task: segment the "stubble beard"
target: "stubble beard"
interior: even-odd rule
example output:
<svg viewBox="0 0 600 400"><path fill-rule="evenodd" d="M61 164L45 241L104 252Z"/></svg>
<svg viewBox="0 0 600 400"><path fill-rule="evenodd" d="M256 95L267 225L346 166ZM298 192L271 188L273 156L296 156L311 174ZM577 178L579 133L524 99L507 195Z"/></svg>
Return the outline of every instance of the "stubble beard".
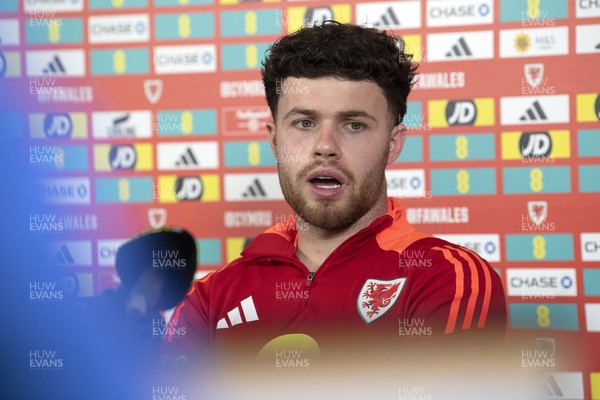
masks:
<svg viewBox="0 0 600 400"><path fill-rule="evenodd" d="M336 162L323 163L319 162L304 167L295 177L290 173L284 163L278 163L278 172L282 191L285 199L297 215L312 226L329 231L338 231L349 227L372 209L385 191L386 186L385 179L386 156L379 159L375 166L370 169L361 182L357 182L356 176ZM306 179L310 173L319 167L336 169L344 174L347 180L342 199L314 199L310 200L302 194L307 181Z"/></svg>

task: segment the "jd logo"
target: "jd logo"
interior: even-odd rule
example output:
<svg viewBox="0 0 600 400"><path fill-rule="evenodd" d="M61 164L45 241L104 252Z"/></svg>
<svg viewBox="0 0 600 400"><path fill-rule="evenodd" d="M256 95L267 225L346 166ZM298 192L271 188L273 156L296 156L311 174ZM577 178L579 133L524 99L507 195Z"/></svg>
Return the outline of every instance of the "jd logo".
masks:
<svg viewBox="0 0 600 400"><path fill-rule="evenodd" d="M47 114L44 119L44 129L45 135L49 138L67 138L71 136L72 132L72 120L68 114Z"/></svg>
<svg viewBox="0 0 600 400"><path fill-rule="evenodd" d="M316 23L320 24L327 20L333 20L334 16L333 11L328 7L320 7L316 8L308 8L305 15L305 27L312 27Z"/></svg>
<svg viewBox="0 0 600 400"><path fill-rule="evenodd" d="M524 157L536 157L549 156L552 149L552 143L550 135L546 132L526 133L521 134L519 144L521 151L521 155Z"/></svg>
<svg viewBox="0 0 600 400"><path fill-rule="evenodd" d="M119 146L113 146L110 151L109 155L110 165L112 169L131 169L135 166L137 159L135 148L131 145L121 145Z"/></svg>
<svg viewBox="0 0 600 400"><path fill-rule="evenodd" d="M476 106L474 102L470 100L465 100L463 101L450 101L446 108L446 119L449 125L453 126L456 125L473 125L477 117L477 110Z"/></svg>
<svg viewBox="0 0 600 400"><path fill-rule="evenodd" d="M190 176L188 177L179 177L175 184L175 191L177 199L181 201L184 200L197 200L201 198L203 190L202 182L200 178L196 176Z"/></svg>

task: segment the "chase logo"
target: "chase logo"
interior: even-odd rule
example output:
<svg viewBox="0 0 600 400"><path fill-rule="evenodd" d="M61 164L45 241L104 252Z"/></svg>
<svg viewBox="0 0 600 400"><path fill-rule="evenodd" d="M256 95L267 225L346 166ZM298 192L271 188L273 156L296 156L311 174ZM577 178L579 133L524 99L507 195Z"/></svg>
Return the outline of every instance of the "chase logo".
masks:
<svg viewBox="0 0 600 400"><path fill-rule="evenodd" d="M574 268L540 269L518 268L507 268L508 296L521 296L525 298L540 297L553 298L559 296L563 296L572 297L577 295L576 274Z"/></svg>
<svg viewBox="0 0 600 400"><path fill-rule="evenodd" d="M129 49L91 50L91 71L92 75L115 75L138 74L145 74L149 73L149 50L144 48L127 48Z"/></svg>
<svg viewBox="0 0 600 400"><path fill-rule="evenodd" d="M87 115L83 112L75 112L73 113L50 113L46 114L40 113L33 113L29 115L30 137L37 139L87 139Z"/></svg>
<svg viewBox="0 0 600 400"><path fill-rule="evenodd" d="M587 262L596 262L600 261L600 233L588 232L584 233L581 233L580 239L581 247L581 257L582 261Z"/></svg>
<svg viewBox="0 0 600 400"><path fill-rule="evenodd" d="M141 143L132 145L114 145L102 144L94 146L94 165L96 171L129 170L144 171L149 171L153 169L153 145L149 143Z"/></svg>
<svg viewBox="0 0 600 400"><path fill-rule="evenodd" d="M493 21L493 0L439 0L437 1L427 1L427 23L428 27L459 26L485 24L491 24Z"/></svg>
<svg viewBox="0 0 600 400"><path fill-rule="evenodd" d="M119 178L96 178L96 201L99 203L148 203L153 201L153 189L152 178L146 177L123 177Z"/></svg>
<svg viewBox="0 0 600 400"><path fill-rule="evenodd" d="M473 251L489 262L500 262L500 240L498 234L434 234L434 236L455 244L465 247L470 250Z"/></svg>
<svg viewBox="0 0 600 400"><path fill-rule="evenodd" d="M551 161L555 158L568 158L571 156L570 133L568 130L554 130L550 131L524 132L503 132L501 137L502 145L502 159L509 160L514 160L518 159L534 161L537 160L544 161Z"/></svg>
<svg viewBox="0 0 600 400"><path fill-rule="evenodd" d="M597 0L578 0L576 7L576 17L581 18L600 17L600 2Z"/></svg>
<svg viewBox="0 0 600 400"><path fill-rule="evenodd" d="M83 42L83 23L81 18L62 18L58 19L31 19L27 21L26 30L26 39L28 44L70 44Z"/></svg>
<svg viewBox="0 0 600 400"><path fill-rule="evenodd" d="M161 14L155 15L154 21L155 31L154 37L158 40L193 39L210 38L214 36L214 13L190 13L188 14Z"/></svg>
<svg viewBox="0 0 600 400"><path fill-rule="evenodd" d="M423 169L409 169L395 170L385 170L388 196L391 196L403 198L426 198L425 183L425 173Z"/></svg>
<svg viewBox="0 0 600 400"><path fill-rule="evenodd" d="M98 240L97 247L97 260L99 266L114 266L116 259L116 255L118 248L127 241L124 239L106 239L104 240Z"/></svg>
<svg viewBox="0 0 600 400"><path fill-rule="evenodd" d="M88 39L91 44L112 43L141 42L145 42L149 40L149 18L147 14L129 15L93 16L88 19Z"/></svg>
<svg viewBox="0 0 600 400"><path fill-rule="evenodd" d="M20 43L19 24L19 20L15 19L0 19L0 47L9 46L18 46Z"/></svg>
<svg viewBox="0 0 600 400"><path fill-rule="evenodd" d="M577 95L577 122L596 122L600 120L600 95L595 93L591 93L589 94L581 94Z"/></svg>
<svg viewBox="0 0 600 400"><path fill-rule="evenodd" d="M281 10L277 9L267 9L265 10L229 11L225 11L221 13L221 37L245 36L268 35L281 35Z"/></svg>
<svg viewBox="0 0 600 400"><path fill-rule="evenodd" d="M327 20L334 20L343 23L351 23L351 6L348 4L337 4L324 7L289 7L286 14L282 15L282 24L287 26L287 33L292 33L303 27L313 27L315 23L319 25Z"/></svg>
<svg viewBox="0 0 600 400"><path fill-rule="evenodd" d="M443 100L432 100L428 102L428 112L431 127L467 126L491 126L495 124L494 107L494 98L478 98L480 99L451 101Z"/></svg>
<svg viewBox="0 0 600 400"><path fill-rule="evenodd" d="M90 182L88 178L74 177L76 178L66 178L42 180L41 185L41 192L43 201L52 204L79 205L86 204L90 204Z"/></svg>
<svg viewBox="0 0 600 400"><path fill-rule="evenodd" d="M219 176L215 174L206 174L204 175L178 176L172 175L162 175L158 177L157 186L155 189L155 197L162 203L170 203L196 201L209 202L220 201L220 183Z"/></svg>
<svg viewBox="0 0 600 400"><path fill-rule="evenodd" d="M356 15L355 17L356 23L364 26L381 27L387 27L395 29L412 29L421 27L421 3L418 1L404 1L402 2L388 2L360 3L356 4Z"/></svg>
<svg viewBox="0 0 600 400"><path fill-rule="evenodd" d="M153 59L154 67L156 74L202 73L211 72L216 71L216 45L209 45L156 46L153 50L154 54Z"/></svg>

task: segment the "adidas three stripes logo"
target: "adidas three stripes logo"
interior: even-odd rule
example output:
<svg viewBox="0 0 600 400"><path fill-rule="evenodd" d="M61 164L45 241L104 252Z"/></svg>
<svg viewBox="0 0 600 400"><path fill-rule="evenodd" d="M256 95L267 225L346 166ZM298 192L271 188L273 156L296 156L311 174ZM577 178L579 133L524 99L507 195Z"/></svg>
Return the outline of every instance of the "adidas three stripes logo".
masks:
<svg viewBox="0 0 600 400"><path fill-rule="evenodd" d="M229 311L226 316L222 318L218 321L216 329L226 329L239 324L247 322L255 321L259 320L255 306L251 295L245 299L241 301L240 305Z"/></svg>

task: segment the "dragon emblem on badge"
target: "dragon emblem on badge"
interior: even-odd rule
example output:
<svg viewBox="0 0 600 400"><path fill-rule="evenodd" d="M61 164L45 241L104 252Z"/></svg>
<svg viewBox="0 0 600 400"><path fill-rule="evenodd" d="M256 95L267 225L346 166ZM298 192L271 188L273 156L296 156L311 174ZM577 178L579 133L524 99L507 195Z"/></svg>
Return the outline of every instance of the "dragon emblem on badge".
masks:
<svg viewBox="0 0 600 400"><path fill-rule="evenodd" d="M367 324L375 320L385 314L396 302L403 288L406 278L400 278L390 281L385 281L373 279L368 279L364 284L357 299L357 305L360 315Z"/></svg>

